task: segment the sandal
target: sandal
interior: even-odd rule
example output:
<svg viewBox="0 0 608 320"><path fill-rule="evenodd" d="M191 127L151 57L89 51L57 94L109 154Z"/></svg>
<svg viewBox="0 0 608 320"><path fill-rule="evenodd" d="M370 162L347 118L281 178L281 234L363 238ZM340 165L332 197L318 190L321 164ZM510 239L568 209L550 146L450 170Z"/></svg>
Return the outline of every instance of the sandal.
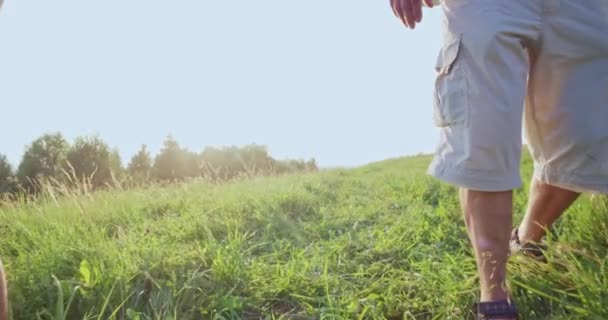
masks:
<svg viewBox="0 0 608 320"><path fill-rule="evenodd" d="M474 311L477 320L507 319L519 320L518 312L516 306L511 302L504 300L504 301L485 302L475 303L473 312Z"/></svg>
<svg viewBox="0 0 608 320"><path fill-rule="evenodd" d="M539 262L543 263L547 263L547 260L543 252L547 250L547 246L542 244L537 244L529 242L521 244L518 234L518 230L516 227L512 232L510 242L510 251L512 255L519 252Z"/></svg>

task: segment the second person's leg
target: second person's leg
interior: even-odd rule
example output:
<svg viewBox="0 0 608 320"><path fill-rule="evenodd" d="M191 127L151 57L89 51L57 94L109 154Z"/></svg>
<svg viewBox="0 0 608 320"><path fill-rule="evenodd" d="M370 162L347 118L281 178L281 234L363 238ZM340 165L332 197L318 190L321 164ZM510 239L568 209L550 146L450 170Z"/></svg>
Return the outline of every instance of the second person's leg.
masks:
<svg viewBox="0 0 608 320"><path fill-rule="evenodd" d="M531 183L528 208L524 218L518 228L517 235L521 243L538 243L545 236L546 232L551 226L578 197L580 193L553 186L533 179Z"/></svg>

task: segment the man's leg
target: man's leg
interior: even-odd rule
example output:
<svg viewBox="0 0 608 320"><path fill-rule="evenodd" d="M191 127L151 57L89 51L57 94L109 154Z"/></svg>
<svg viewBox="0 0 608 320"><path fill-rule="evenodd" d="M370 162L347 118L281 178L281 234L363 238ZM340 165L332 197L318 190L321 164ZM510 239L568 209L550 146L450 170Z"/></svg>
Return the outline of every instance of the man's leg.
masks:
<svg viewBox="0 0 608 320"><path fill-rule="evenodd" d="M536 243L540 242L548 229L580 195L580 193L556 187L533 179L531 185L529 196L529 203L527 211L518 229L518 236L521 243L525 243L529 242Z"/></svg>
<svg viewBox="0 0 608 320"><path fill-rule="evenodd" d="M509 295L505 285L506 269L509 253L509 241L512 222L512 191L498 192L489 192L475 191L462 188L460 192L460 199L470 240L474 249L480 278L481 294L481 302L507 300Z"/></svg>
<svg viewBox="0 0 608 320"><path fill-rule="evenodd" d="M521 186L520 174L522 117L529 67L528 50L530 45L538 39L540 3L536 1L444 1L442 5L444 16L444 42L437 60L434 107L435 123L441 128L438 148L428 172L441 181L461 187L461 204L477 263L480 279L481 303L475 305L478 316L483 316L501 311L507 316L502 319L514 319L515 305L507 302L509 295L505 285L506 265L509 254L509 242L512 225L512 190Z"/></svg>
<svg viewBox="0 0 608 320"><path fill-rule="evenodd" d="M1 260L0 263L0 320L8 320L8 298L7 287L6 278L4 273L4 269Z"/></svg>

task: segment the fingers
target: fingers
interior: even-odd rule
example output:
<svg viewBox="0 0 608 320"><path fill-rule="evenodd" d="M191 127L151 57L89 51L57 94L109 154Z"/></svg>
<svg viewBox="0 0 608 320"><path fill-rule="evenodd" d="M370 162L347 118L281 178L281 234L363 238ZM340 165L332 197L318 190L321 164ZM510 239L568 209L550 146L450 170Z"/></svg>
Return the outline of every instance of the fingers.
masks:
<svg viewBox="0 0 608 320"><path fill-rule="evenodd" d="M395 16L395 17L400 18L400 15L398 10L397 9L397 5L398 5L400 0L390 0L391 8Z"/></svg>
<svg viewBox="0 0 608 320"><path fill-rule="evenodd" d="M422 5L421 0L414 0L413 3L413 8L414 12L413 13L415 20L416 24L417 23L421 22L422 18Z"/></svg>
<svg viewBox="0 0 608 320"><path fill-rule="evenodd" d="M420 22L422 18L422 0L391 0L391 5L393 12L402 22L406 27L413 29L415 28L417 22ZM432 2L432 0L424 0L425 2L428 1Z"/></svg>
<svg viewBox="0 0 608 320"><path fill-rule="evenodd" d="M403 11L404 19L406 22L406 26L407 26L412 29L416 28L415 27L415 23L414 10L412 2L412 0L403 0Z"/></svg>
<svg viewBox="0 0 608 320"><path fill-rule="evenodd" d="M396 17L400 19L403 23L403 19L401 17L401 0L390 0L391 8L395 16Z"/></svg>
<svg viewBox="0 0 608 320"><path fill-rule="evenodd" d="M404 25L408 26L407 23L407 22L404 17L404 2L408 0L392 0L393 4L393 10L396 16L401 20Z"/></svg>
<svg viewBox="0 0 608 320"><path fill-rule="evenodd" d="M433 0L423 0L426 6L430 8L432 8L434 5Z"/></svg>

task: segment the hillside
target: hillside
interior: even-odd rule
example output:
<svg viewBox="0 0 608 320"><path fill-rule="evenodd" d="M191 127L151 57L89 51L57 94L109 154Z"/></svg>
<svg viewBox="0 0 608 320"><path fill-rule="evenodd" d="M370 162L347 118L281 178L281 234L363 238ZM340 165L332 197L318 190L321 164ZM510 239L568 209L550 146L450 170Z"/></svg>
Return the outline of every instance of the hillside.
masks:
<svg viewBox="0 0 608 320"><path fill-rule="evenodd" d="M469 309L477 294L474 264L461 218L454 188L441 184L426 176L427 157L412 157L381 162L355 169L323 171L316 173L254 179L220 185L197 183L182 186L123 191L107 191L56 199L50 198L40 203L0 208L0 256L4 260L9 278L13 319L221 319L471 319ZM517 256L510 262L511 284L520 308L528 313L523 319L608 319L608 209L602 199L586 197L578 202L557 226L550 242L550 264L541 266ZM518 221L525 206L527 189L517 190L515 206ZM523 171L526 179L530 176L531 164L526 159Z"/></svg>

